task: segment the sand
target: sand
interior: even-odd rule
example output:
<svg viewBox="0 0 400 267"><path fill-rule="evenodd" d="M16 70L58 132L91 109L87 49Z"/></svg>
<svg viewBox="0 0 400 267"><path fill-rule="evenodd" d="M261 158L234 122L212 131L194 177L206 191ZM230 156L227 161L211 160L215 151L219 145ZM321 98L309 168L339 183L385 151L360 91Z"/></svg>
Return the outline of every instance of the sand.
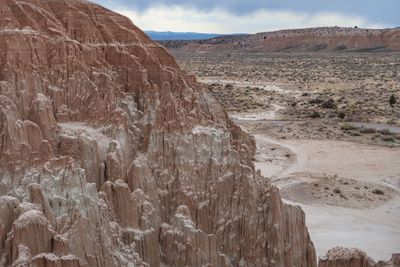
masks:
<svg viewBox="0 0 400 267"><path fill-rule="evenodd" d="M330 248L335 246L358 247L375 259L389 259L392 252L400 251L400 199L399 195L400 181L400 149L329 140L274 140L262 134L255 134L258 150L255 164L265 177L269 177L282 191L282 197L289 203L300 205L306 213L306 219L310 234L316 248L318 256L322 256ZM298 200L305 197L296 194L296 190L288 191L285 195L285 189L293 187L302 183L312 183L319 181L322 192L325 178L330 184L333 179L350 179L350 185L356 184L368 193L376 187L382 188L387 198L383 201L379 200L382 196L370 193L366 198L354 199L348 195L347 200L338 196L340 201L334 202L330 205L325 204L319 199L309 198L306 204ZM340 207L344 204L356 208ZM369 186L367 190L363 188L365 184ZM372 196L377 199L367 199Z"/></svg>

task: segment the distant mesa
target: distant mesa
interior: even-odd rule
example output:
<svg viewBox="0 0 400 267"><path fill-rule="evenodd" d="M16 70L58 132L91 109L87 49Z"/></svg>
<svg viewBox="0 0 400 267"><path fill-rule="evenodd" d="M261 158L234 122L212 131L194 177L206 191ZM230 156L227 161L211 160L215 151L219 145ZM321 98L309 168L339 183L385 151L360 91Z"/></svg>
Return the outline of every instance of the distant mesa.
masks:
<svg viewBox="0 0 400 267"><path fill-rule="evenodd" d="M262 52L305 52L328 51L344 51L367 52L381 52L400 51L400 28L386 29L364 29L357 26L353 27L324 27L300 29L293 29L259 33L247 35L235 35L219 36L212 38L200 40L172 40L160 41L160 43L169 49L176 49L184 51L212 51L216 52L221 51Z"/></svg>

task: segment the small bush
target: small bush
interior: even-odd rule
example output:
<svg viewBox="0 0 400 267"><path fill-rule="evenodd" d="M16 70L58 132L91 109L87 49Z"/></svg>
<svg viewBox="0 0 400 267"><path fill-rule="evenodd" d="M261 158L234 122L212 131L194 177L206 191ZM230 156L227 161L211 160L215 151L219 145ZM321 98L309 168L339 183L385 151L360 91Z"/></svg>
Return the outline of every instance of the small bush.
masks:
<svg viewBox="0 0 400 267"><path fill-rule="evenodd" d="M319 98L317 98L310 100L309 103L312 104L319 104L323 103L323 100Z"/></svg>
<svg viewBox="0 0 400 267"><path fill-rule="evenodd" d="M233 89L234 85L233 87L233 84L229 83L225 85L225 89Z"/></svg>
<svg viewBox="0 0 400 267"><path fill-rule="evenodd" d="M359 132L353 131L349 133L351 134L349 135L354 136L361 136L361 134Z"/></svg>
<svg viewBox="0 0 400 267"><path fill-rule="evenodd" d="M319 112L315 111L310 115L310 117L315 119L316 118L320 118L321 116L321 114Z"/></svg>
<svg viewBox="0 0 400 267"><path fill-rule="evenodd" d="M376 129L372 128L369 128L361 127L359 131L361 132L359 133L368 134L373 134L377 132Z"/></svg>
<svg viewBox="0 0 400 267"><path fill-rule="evenodd" d="M334 100L331 98L326 101L322 103L322 108L329 109L334 109L336 108L336 104Z"/></svg>
<svg viewBox="0 0 400 267"><path fill-rule="evenodd" d="M357 127L353 125L348 123L345 123L341 125L341 130L348 131L352 130L356 130L357 128Z"/></svg>
<svg viewBox="0 0 400 267"><path fill-rule="evenodd" d="M392 94L389 100L389 103L392 108L396 103L397 102L396 98L394 94Z"/></svg>
<svg viewBox="0 0 400 267"><path fill-rule="evenodd" d="M394 133L393 133L388 129L381 129L383 130L379 130L379 134L380 133L383 135L394 135Z"/></svg>
<svg viewBox="0 0 400 267"><path fill-rule="evenodd" d="M371 192L374 194L380 195L384 195L384 194L383 190L377 189L375 189Z"/></svg>
<svg viewBox="0 0 400 267"><path fill-rule="evenodd" d="M333 188L333 192L336 194L341 194L342 193L340 189L339 188L335 188L334 190Z"/></svg>
<svg viewBox="0 0 400 267"><path fill-rule="evenodd" d="M385 142L395 142L395 139L392 137L382 137L382 140Z"/></svg>
<svg viewBox="0 0 400 267"><path fill-rule="evenodd" d="M341 112L338 112L337 116L339 117L337 118L344 119L345 118L345 114L342 110Z"/></svg>

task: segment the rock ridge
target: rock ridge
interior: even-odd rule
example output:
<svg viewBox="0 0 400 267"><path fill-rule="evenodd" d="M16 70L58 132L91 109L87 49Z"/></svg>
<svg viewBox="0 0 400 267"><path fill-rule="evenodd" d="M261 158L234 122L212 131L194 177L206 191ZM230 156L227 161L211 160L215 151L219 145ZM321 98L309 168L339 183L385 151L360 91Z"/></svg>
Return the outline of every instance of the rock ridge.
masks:
<svg viewBox="0 0 400 267"><path fill-rule="evenodd" d="M343 27L319 27L317 28L295 29L283 30L245 35L222 36L209 39L188 41L173 40L169 41L158 41L163 45L169 49L173 50L191 52L199 51L202 52L266 52L304 52L333 51L377 52L382 51L400 51L400 29L396 28L390 29L370 29Z"/></svg>

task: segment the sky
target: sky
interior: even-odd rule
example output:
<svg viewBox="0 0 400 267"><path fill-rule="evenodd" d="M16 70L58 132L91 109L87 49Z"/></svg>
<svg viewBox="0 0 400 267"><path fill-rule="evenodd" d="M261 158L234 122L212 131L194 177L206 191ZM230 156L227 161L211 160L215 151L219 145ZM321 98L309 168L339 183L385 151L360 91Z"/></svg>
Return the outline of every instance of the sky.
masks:
<svg viewBox="0 0 400 267"><path fill-rule="evenodd" d="M223 33L252 33L275 30L324 26L340 26L372 28L400 27L400 0L222 0L216 1L204 0L95 0L94 1L110 9L129 17L135 24L143 30L186 32Z"/></svg>

